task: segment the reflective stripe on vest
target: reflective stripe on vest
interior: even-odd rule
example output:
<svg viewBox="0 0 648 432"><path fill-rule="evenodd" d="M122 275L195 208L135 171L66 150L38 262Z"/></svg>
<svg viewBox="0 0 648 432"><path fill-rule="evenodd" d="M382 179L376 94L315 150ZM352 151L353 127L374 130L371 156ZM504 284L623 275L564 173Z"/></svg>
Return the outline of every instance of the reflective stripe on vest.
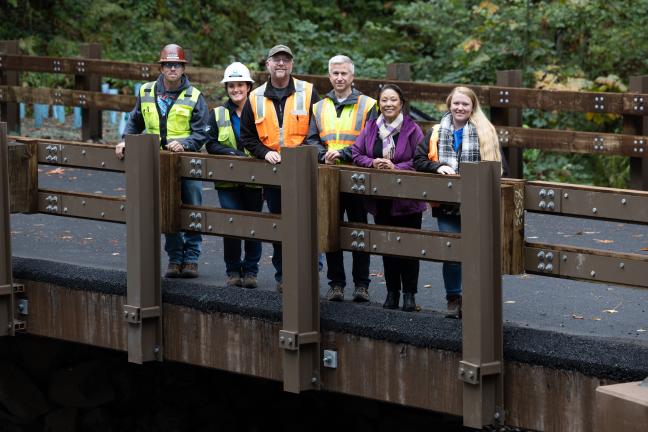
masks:
<svg viewBox="0 0 648 432"><path fill-rule="evenodd" d="M179 94L178 98L172 105L167 114L167 132L166 136L167 140L185 138L191 135L191 128L190 124L193 111L200 95L200 91L190 86ZM147 133L160 135L160 119L157 107L157 102L155 92L155 88L156 82L150 82L141 86L140 91L140 107L143 117Z"/></svg>
<svg viewBox="0 0 648 432"><path fill-rule="evenodd" d="M353 144L364 127L368 113L376 105L376 100L365 95L359 95L357 103L350 105L345 105L339 117L337 115L334 102L329 98L320 101L314 105L313 110L320 137L329 150L338 150Z"/></svg>
<svg viewBox="0 0 648 432"><path fill-rule="evenodd" d="M433 125L432 133L430 137L429 142L428 159L432 161L439 161L438 150L438 146L440 131L439 133L440 128L440 124Z"/></svg>
<svg viewBox="0 0 648 432"><path fill-rule="evenodd" d="M283 124L279 126L278 117L272 99L264 97L267 83L254 90L249 97L260 141L267 147L275 151L280 151L281 146L294 147L302 144L308 132L309 112L313 89L313 84L293 78L295 90L286 100L283 118Z"/></svg>
<svg viewBox="0 0 648 432"><path fill-rule="evenodd" d="M218 141L222 144L235 149L237 148L236 136L231 122L229 110L223 106L219 106L221 107L214 108L214 114L216 123L218 127Z"/></svg>

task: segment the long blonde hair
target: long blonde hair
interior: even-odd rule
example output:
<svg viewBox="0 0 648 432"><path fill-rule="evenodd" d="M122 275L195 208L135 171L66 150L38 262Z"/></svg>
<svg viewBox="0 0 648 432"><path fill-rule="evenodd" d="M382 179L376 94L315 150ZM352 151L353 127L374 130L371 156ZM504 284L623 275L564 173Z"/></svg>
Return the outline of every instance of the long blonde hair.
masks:
<svg viewBox="0 0 648 432"><path fill-rule="evenodd" d="M460 86L454 88L447 97L446 104L448 110L450 112L452 97L457 93L467 96L471 100L473 107L471 115L468 121L472 123L475 127L479 138L480 158L484 161L501 161L501 156L499 146L499 139L495 128L486 116L482 110L478 99L474 91L467 87Z"/></svg>

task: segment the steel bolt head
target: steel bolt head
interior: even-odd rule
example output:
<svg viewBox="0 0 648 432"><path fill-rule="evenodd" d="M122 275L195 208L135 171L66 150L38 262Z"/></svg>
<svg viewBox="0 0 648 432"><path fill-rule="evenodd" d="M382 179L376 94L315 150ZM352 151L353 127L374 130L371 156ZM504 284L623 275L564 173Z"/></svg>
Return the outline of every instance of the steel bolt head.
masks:
<svg viewBox="0 0 648 432"><path fill-rule="evenodd" d="M595 207L593 208L592 209L592 213L596 214L597 212L597 208Z"/></svg>
<svg viewBox="0 0 648 432"><path fill-rule="evenodd" d="M553 265L550 263L545 266L545 270L548 272L552 272L553 270Z"/></svg>
<svg viewBox="0 0 648 432"><path fill-rule="evenodd" d="M421 255L426 255L426 250L421 250Z"/></svg>
<svg viewBox="0 0 648 432"><path fill-rule="evenodd" d="M544 263L540 262L542 263L539 263L537 267L538 271L544 271L545 267Z"/></svg>
<svg viewBox="0 0 648 432"><path fill-rule="evenodd" d="M275 167L273 167L272 172L275 173L277 172L277 168Z"/></svg>
<svg viewBox="0 0 648 432"><path fill-rule="evenodd" d="M234 164L232 163L230 163L229 166L230 169L233 169L234 168Z"/></svg>
<svg viewBox="0 0 648 432"><path fill-rule="evenodd" d="M191 167L195 167L196 165L196 161L195 159L191 159L190 161L190 165Z"/></svg>
<svg viewBox="0 0 648 432"><path fill-rule="evenodd" d="M541 189L539 192L539 196L542 198L546 197L547 193L548 192L544 189Z"/></svg>
<svg viewBox="0 0 648 432"><path fill-rule="evenodd" d="M365 248L365 244L364 242L360 242L358 245L359 250L360 249L364 249Z"/></svg>
<svg viewBox="0 0 648 432"><path fill-rule="evenodd" d="M452 188L453 187L453 183L452 182L448 182L447 186L448 188Z"/></svg>
<svg viewBox="0 0 648 432"><path fill-rule="evenodd" d="M567 261L567 256L565 255L562 256L562 261L565 262Z"/></svg>
<svg viewBox="0 0 648 432"><path fill-rule="evenodd" d="M450 241L447 241L446 243L446 247L451 247L451 245L452 245Z"/></svg>
<svg viewBox="0 0 648 432"><path fill-rule="evenodd" d="M357 182L358 178L358 174L356 174L354 173L351 177L351 178L353 182Z"/></svg>
<svg viewBox="0 0 648 432"><path fill-rule="evenodd" d="M591 278L592 277L595 277L596 273L593 269L590 273Z"/></svg>
<svg viewBox="0 0 648 432"><path fill-rule="evenodd" d="M553 201L549 201L551 202L548 202L547 207L548 210L553 210L555 207L555 205Z"/></svg>
<svg viewBox="0 0 648 432"><path fill-rule="evenodd" d="M401 184L402 182L403 181L399 178L397 178L396 182L397 184Z"/></svg>
<svg viewBox="0 0 648 432"><path fill-rule="evenodd" d="M427 196L427 192L425 191L423 191L422 194L423 197L426 197Z"/></svg>
<svg viewBox="0 0 648 432"><path fill-rule="evenodd" d="M540 209L545 209L546 207L546 203L543 199L542 201L540 201L538 205Z"/></svg>
<svg viewBox="0 0 648 432"><path fill-rule="evenodd" d="M356 239L358 236L358 231L355 231L355 230L351 233L351 237L354 239Z"/></svg>
<svg viewBox="0 0 648 432"><path fill-rule="evenodd" d="M250 233L251 236L254 236L255 234L255 230L251 230Z"/></svg>
<svg viewBox="0 0 648 432"><path fill-rule="evenodd" d="M316 377L312 377L311 382L314 384L318 382L318 378Z"/></svg>
<svg viewBox="0 0 648 432"><path fill-rule="evenodd" d="M365 181L365 176L366 175L362 174L358 176L358 180L360 183L364 183Z"/></svg>
<svg viewBox="0 0 648 432"><path fill-rule="evenodd" d="M626 205L627 203L627 202L626 198L622 198L624 199L621 199L621 203L622 205Z"/></svg>
<svg viewBox="0 0 648 432"><path fill-rule="evenodd" d="M552 252L547 252L545 255L546 260L550 262L552 261L554 256Z"/></svg>
<svg viewBox="0 0 648 432"><path fill-rule="evenodd" d="M555 193L553 189L551 189L547 191L547 197L551 199L553 199L555 195Z"/></svg>
<svg viewBox="0 0 648 432"><path fill-rule="evenodd" d="M499 420L501 418L501 414L499 412L495 412L494 414L494 418L495 420Z"/></svg>
<svg viewBox="0 0 648 432"><path fill-rule="evenodd" d="M620 269L624 269L625 267L625 265L622 261L620 264L619 262L619 267Z"/></svg>
<svg viewBox="0 0 648 432"><path fill-rule="evenodd" d="M229 219L228 217L228 222L231 223L233 223L233 219L231 216Z"/></svg>
<svg viewBox="0 0 648 432"><path fill-rule="evenodd" d="M569 195L568 193L564 193L563 196L564 199L568 199Z"/></svg>

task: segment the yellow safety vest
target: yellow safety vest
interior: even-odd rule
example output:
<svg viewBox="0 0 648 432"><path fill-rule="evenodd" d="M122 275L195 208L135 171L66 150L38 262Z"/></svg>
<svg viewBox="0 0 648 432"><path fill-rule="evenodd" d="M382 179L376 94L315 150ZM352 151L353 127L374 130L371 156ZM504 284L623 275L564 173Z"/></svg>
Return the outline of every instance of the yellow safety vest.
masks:
<svg viewBox="0 0 648 432"><path fill-rule="evenodd" d="M313 110L320 137L325 146L330 150L339 150L353 144L365 125L368 113L376 105L376 100L366 95L359 95L357 103L350 105L345 105L340 116L338 117L333 100L328 97L318 102L313 106Z"/></svg>
<svg viewBox="0 0 648 432"><path fill-rule="evenodd" d="M177 99L173 104L167 114L167 132L166 137L167 141L185 138L191 135L191 128L190 124L193 111L200 95L200 91L191 86L181 92ZM140 107L144 120L147 133L160 135L160 120L157 105L155 90L155 86L156 82L150 82L141 86L140 91Z"/></svg>
<svg viewBox="0 0 648 432"><path fill-rule="evenodd" d="M222 144L233 149L237 149L236 135L232 126L230 114L229 110L224 105L213 109L216 123L218 127L218 141ZM224 182L215 182L215 187L220 188L231 188L238 185L234 183ZM250 156L249 150L243 149L246 155ZM250 185L249 187L261 187L259 186L254 186Z"/></svg>
<svg viewBox="0 0 648 432"><path fill-rule="evenodd" d="M264 97L267 82L250 93L250 101L259 138L262 144L274 151L279 152L281 147L294 147L302 144L308 132L310 104L313 90L313 84L293 78L295 92L286 99L282 125L278 125L278 118L272 99Z"/></svg>

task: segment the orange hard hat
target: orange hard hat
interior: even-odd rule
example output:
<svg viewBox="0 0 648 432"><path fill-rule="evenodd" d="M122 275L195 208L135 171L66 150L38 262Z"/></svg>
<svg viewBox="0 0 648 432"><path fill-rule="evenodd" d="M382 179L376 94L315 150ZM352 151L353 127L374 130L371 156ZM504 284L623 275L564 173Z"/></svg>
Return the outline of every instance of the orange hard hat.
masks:
<svg viewBox="0 0 648 432"><path fill-rule="evenodd" d="M185 54L183 48L176 44L168 44L161 50L160 55L159 63L169 62L182 63L187 63L185 58Z"/></svg>

